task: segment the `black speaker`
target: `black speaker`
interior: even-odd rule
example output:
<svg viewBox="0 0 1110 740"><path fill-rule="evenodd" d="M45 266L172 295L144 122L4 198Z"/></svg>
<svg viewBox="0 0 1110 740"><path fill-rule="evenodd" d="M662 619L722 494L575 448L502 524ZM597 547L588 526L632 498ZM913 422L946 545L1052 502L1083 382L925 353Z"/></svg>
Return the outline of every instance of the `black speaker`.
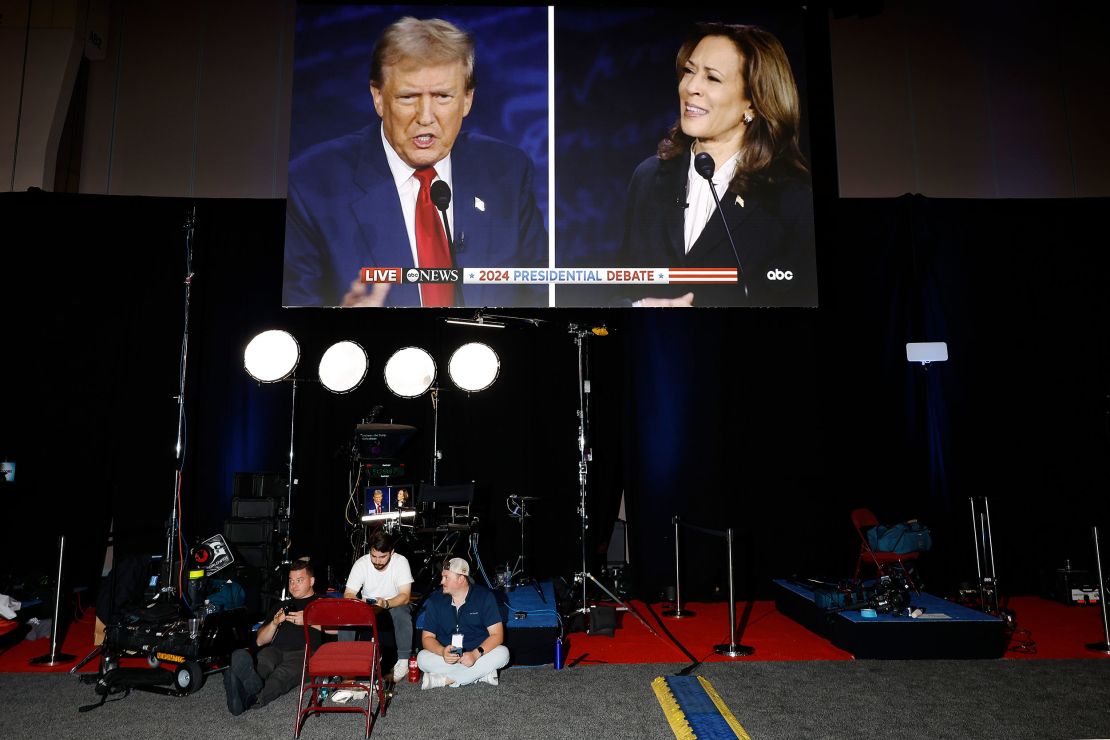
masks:
<svg viewBox="0 0 1110 740"><path fill-rule="evenodd" d="M267 570L276 567L279 563L280 553L275 546L268 544L236 544L233 548L236 558L236 562L251 568Z"/></svg>
<svg viewBox="0 0 1110 740"><path fill-rule="evenodd" d="M280 507L280 500L271 498L232 498L232 518L250 519L273 518L278 515Z"/></svg>
<svg viewBox="0 0 1110 740"><path fill-rule="evenodd" d="M233 498L274 498L283 499L288 493L288 477L278 472L235 472L233 482Z"/></svg>
<svg viewBox="0 0 1110 740"><path fill-rule="evenodd" d="M248 519L234 518L226 521L224 525L224 537L228 542L252 544L271 543L279 540L281 534L280 530L285 528L285 522L269 518Z"/></svg>

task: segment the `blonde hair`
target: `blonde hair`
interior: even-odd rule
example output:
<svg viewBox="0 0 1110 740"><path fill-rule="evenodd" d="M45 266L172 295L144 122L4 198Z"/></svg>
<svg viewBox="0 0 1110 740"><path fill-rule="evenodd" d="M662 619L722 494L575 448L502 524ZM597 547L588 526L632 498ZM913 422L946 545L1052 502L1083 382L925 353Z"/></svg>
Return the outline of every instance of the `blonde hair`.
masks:
<svg viewBox="0 0 1110 740"><path fill-rule="evenodd" d="M476 81L474 72L475 46L471 36L450 22L440 19L421 20L413 17L403 17L385 29L376 43L372 56L370 75L370 86L380 88L384 85L384 68L408 61L419 62L431 65L458 62L464 65L467 91L474 89Z"/></svg>

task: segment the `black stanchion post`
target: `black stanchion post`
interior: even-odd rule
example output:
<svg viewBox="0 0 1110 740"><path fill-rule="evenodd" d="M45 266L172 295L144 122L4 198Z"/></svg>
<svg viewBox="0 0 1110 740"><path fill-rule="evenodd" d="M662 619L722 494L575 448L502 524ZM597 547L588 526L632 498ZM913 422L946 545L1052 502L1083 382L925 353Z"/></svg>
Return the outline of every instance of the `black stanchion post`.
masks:
<svg viewBox="0 0 1110 740"><path fill-rule="evenodd" d="M76 659L76 656L59 652L59 646L58 642L60 606L62 601L63 569L65 546L65 536L61 535L60 539L58 565L53 620L51 627L51 649L50 653L33 659L29 662L33 665L42 665L53 666L70 662Z"/></svg>
<svg viewBox="0 0 1110 740"><path fill-rule="evenodd" d="M1108 619L1106 596L1106 585L1101 564L1101 558L1098 527L1092 527L1095 549L1098 579L1099 599L1104 631L1104 639L1102 643L1091 643L1086 645L1087 649L1105 654L1110 654L1110 623Z"/></svg>

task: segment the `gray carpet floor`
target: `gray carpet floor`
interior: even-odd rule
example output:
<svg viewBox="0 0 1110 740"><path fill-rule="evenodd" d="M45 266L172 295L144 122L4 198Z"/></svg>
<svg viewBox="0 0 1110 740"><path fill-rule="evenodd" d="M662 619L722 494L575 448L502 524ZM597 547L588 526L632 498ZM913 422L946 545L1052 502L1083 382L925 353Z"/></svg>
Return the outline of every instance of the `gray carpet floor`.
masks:
<svg viewBox="0 0 1110 740"><path fill-rule="evenodd" d="M1110 738L1110 659L1084 660L739 662L702 665L695 674L707 677L752 738L842 738L846 740L920 738L1042 739ZM677 672L683 665L590 665L559 671L548 668L520 668L504 670L499 688L481 684L464 688L421 691L415 685L401 684L384 718L380 718L373 733L377 738L673 738L650 684L654 677ZM139 692L84 714L77 709L98 699L91 686L68 674L0 674L4 710L0 722L0 736L7 738L188 738L192 740L227 740L292 737L295 693L236 718L228 714L220 675L210 676L198 693L180 699ZM301 737L305 739L361 737L360 718L354 714L310 717Z"/></svg>

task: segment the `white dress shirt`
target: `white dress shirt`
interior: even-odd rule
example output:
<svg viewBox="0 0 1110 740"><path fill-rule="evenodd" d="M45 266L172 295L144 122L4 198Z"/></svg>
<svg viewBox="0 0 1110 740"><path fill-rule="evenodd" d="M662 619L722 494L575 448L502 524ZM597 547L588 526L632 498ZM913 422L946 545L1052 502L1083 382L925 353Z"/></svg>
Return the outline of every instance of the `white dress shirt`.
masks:
<svg viewBox="0 0 1110 740"><path fill-rule="evenodd" d="M715 211L716 205L709 188L709 182L694 169L694 154L692 149L688 174L687 195L687 207L685 212L684 237L685 253L689 253L693 245L699 237L708 221ZM713 186L719 198L723 198L736 169L739 153L736 154L717 168L712 178Z"/></svg>
<svg viewBox="0 0 1110 740"><path fill-rule="evenodd" d="M411 252L413 266L420 267L415 236L415 210L420 184L414 176L415 169L403 161L385 137L383 128L381 134L385 155L394 180L402 210ZM443 180L453 190L451 171L451 159L449 155L433 165L436 171L436 180ZM447 210L447 216L453 237L455 233L453 219L454 197Z"/></svg>

